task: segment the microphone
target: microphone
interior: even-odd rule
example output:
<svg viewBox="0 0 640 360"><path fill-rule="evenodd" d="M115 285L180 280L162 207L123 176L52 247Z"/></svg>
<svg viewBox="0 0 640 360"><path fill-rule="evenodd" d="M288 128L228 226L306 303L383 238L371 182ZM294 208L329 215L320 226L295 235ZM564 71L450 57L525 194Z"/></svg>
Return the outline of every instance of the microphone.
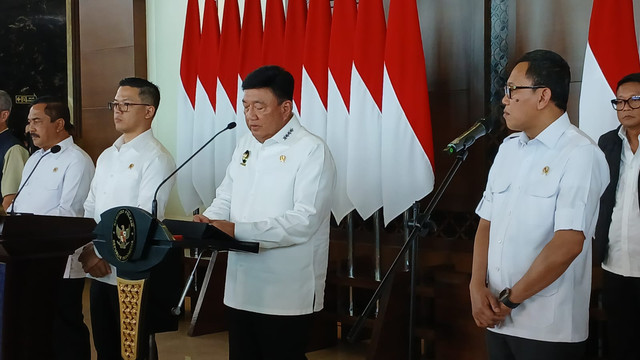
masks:
<svg viewBox="0 0 640 360"><path fill-rule="evenodd" d="M219 135L224 131L232 129L236 127L236 122L230 122L226 127L218 132L210 139L196 151L177 168L159 184L154 194L152 205L152 216L154 219L157 218L157 195L161 187L182 168L190 161L210 143Z"/></svg>
<svg viewBox="0 0 640 360"><path fill-rule="evenodd" d="M490 118L482 118L478 121L470 128L446 146L448 147L442 150L450 154L454 154L466 149L472 145L476 140L488 133L493 129L494 123Z"/></svg>
<svg viewBox="0 0 640 360"><path fill-rule="evenodd" d="M62 148L58 145L54 145L54 146L50 148L48 152L46 152L40 157L26 179L22 185L18 190L15 196L10 205L11 208L10 215L14 215L15 214L14 205L17 198L20 193L38 166L41 160L46 156L52 153L58 153L61 149Z"/></svg>

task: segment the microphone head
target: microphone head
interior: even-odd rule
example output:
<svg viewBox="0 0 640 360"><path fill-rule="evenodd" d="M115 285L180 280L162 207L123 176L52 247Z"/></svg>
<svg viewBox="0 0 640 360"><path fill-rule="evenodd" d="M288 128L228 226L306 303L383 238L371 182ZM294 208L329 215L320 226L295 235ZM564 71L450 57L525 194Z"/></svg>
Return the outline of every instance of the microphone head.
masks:
<svg viewBox="0 0 640 360"><path fill-rule="evenodd" d="M62 148L58 145L53 145L55 146L51 147L50 152L56 154L54 153L58 153L61 149Z"/></svg>
<svg viewBox="0 0 640 360"><path fill-rule="evenodd" d="M231 122L227 125L227 129L231 129L235 128L237 124L235 123L237 122Z"/></svg>

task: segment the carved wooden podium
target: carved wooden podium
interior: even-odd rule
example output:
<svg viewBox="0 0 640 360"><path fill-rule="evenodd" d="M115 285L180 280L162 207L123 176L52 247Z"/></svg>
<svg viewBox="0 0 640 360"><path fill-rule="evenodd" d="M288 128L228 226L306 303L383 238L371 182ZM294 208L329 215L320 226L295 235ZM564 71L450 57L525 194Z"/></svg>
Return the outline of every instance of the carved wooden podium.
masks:
<svg viewBox="0 0 640 360"><path fill-rule="evenodd" d="M75 250L93 239L92 232L95 226L95 220L86 218L47 216L41 216L30 214L19 214L10 216L0 216L0 306L2 310L0 321L0 360L25 359L53 359L53 318L58 287L63 275L68 256Z"/></svg>
<svg viewBox="0 0 640 360"><path fill-rule="evenodd" d="M118 207L105 211L101 216L101 221L96 227L94 244L103 258L117 268L118 282L117 286L120 306L121 342L121 354L124 359L137 359L146 353L148 335L158 332L177 330L177 316L172 314L172 309L179 301L183 283L182 249L187 247L210 248L217 250L238 250L258 253L258 243L237 241L209 224L172 220L159 221L142 209L131 207Z"/></svg>

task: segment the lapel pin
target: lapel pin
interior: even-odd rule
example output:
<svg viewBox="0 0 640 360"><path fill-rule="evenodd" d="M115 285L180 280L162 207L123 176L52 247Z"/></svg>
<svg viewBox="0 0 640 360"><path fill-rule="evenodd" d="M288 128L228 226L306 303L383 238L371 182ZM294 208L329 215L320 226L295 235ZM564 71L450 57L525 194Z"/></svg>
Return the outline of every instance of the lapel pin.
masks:
<svg viewBox="0 0 640 360"><path fill-rule="evenodd" d="M243 153L241 160L241 165L245 167L250 154L250 152L251 151L247 150Z"/></svg>
<svg viewBox="0 0 640 360"><path fill-rule="evenodd" d="M132 162L131 164L129 164L128 168L131 169L133 169L134 165Z"/></svg>
<svg viewBox="0 0 640 360"><path fill-rule="evenodd" d="M284 155L280 155L280 162L284 163L286 160L286 156Z"/></svg>
<svg viewBox="0 0 640 360"><path fill-rule="evenodd" d="M53 172L57 172L58 168L56 167L54 167Z"/></svg>
<svg viewBox="0 0 640 360"><path fill-rule="evenodd" d="M542 169L542 173L545 175L547 175L548 174L550 170L548 166L546 166Z"/></svg>

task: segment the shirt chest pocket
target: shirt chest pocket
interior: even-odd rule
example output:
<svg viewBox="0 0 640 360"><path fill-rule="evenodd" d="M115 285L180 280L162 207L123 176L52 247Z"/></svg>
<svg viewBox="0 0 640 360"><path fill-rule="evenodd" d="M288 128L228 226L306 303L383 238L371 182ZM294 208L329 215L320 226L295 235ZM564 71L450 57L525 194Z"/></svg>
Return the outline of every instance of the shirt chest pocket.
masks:
<svg viewBox="0 0 640 360"><path fill-rule="evenodd" d="M43 188L49 191L57 190L61 188L64 178L64 169L56 167L53 167L50 172L42 177L46 179L42 183Z"/></svg>

